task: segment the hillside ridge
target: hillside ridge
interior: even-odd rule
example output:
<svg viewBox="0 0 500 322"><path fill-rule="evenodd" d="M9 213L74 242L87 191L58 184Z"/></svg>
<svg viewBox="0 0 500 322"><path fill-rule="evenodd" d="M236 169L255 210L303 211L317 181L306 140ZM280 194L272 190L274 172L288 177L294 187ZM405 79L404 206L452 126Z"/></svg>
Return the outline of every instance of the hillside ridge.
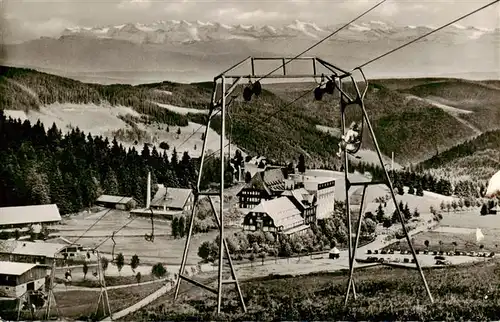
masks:
<svg viewBox="0 0 500 322"><path fill-rule="evenodd" d="M421 79L382 79L370 80L365 104L383 154L387 156L394 152L396 162L402 165L423 161L436 155L436 151L445 151L476 136L488 128L477 126L478 121L496 119L478 107L447 105L452 108L467 111L458 117L443 109L441 101L428 98L419 91L425 85L431 86L434 96L440 98L452 96L478 96L477 84L488 91L488 102L496 102L495 91L489 83L486 87L480 82L441 78L425 78ZM325 96L322 101L314 101L311 93L290 106L286 103L306 92L305 85L281 86L277 84L264 84L262 95L247 103L239 97L234 101L231 110L232 117L226 127L233 143L249 152L284 162L296 161L299 154L305 154L311 164L318 166L334 165L340 167L340 161L336 156L338 139L321 130L322 126L338 128L340 124L339 116L335 112L339 96ZM26 111L54 103L99 104L105 101L114 106L130 107L147 118L143 120L133 118L133 122L153 122L170 125L185 127L190 122L205 124L207 116L197 113L189 113L189 109L205 109L210 101L212 82L183 84L166 81L132 86L123 84L105 85L86 83L29 69L1 66L0 89L0 109L22 109ZM347 111L347 121L359 119L359 111L355 108ZM366 130L362 149L374 149ZM220 135L220 117L214 117L211 127ZM168 109L168 105L187 109L183 110ZM238 86L234 93L241 93L243 86ZM409 94L419 98L408 100ZM450 82L461 86L449 86ZM471 94L466 93L471 85ZM35 96L39 98L39 103L34 100ZM19 91L19 85L26 90ZM454 93L457 89L463 93Z"/></svg>

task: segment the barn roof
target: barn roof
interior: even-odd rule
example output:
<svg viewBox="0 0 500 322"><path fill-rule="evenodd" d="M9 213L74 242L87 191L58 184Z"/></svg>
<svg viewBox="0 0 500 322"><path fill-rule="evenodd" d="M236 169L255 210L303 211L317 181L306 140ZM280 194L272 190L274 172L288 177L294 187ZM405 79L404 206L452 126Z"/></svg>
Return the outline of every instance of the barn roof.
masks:
<svg viewBox="0 0 500 322"><path fill-rule="evenodd" d="M117 204L127 204L132 201L133 201L133 197L114 196L112 195L101 195L97 200L97 202L101 202Z"/></svg>
<svg viewBox="0 0 500 322"><path fill-rule="evenodd" d="M35 256L41 256L50 258L54 258L55 254L64 249L67 245L58 244L50 243L40 243L24 241L0 240L0 253L4 253L20 255Z"/></svg>
<svg viewBox="0 0 500 322"><path fill-rule="evenodd" d="M286 197L281 197L267 201L263 201L252 210L252 212L257 213L265 213L270 216L273 220L276 227L282 226L289 224L295 223L302 219L300 210Z"/></svg>
<svg viewBox="0 0 500 322"><path fill-rule="evenodd" d="M26 224L46 222L53 222L60 221L61 217L58 208L56 204L48 204L44 205L17 206L13 207L0 207L0 225L7 225Z"/></svg>
<svg viewBox="0 0 500 322"><path fill-rule="evenodd" d="M158 185L158 190L153 198L151 202L151 206L164 206L172 208L180 208L178 209L184 208L185 204L186 204L188 199L192 192L192 190L190 189L176 188L166 187L163 185Z"/></svg>
<svg viewBox="0 0 500 322"><path fill-rule="evenodd" d="M7 275L21 275L36 266L38 264L20 263L16 262L0 261L0 274Z"/></svg>

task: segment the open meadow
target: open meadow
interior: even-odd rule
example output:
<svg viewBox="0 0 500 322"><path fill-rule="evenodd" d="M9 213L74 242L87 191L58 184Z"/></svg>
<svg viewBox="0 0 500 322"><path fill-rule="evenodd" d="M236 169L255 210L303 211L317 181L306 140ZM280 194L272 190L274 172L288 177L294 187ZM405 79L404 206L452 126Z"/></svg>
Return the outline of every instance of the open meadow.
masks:
<svg viewBox="0 0 500 322"><path fill-rule="evenodd" d="M493 215L480 216L478 207L470 211L458 212L442 212L443 218L437 227L432 230L419 233L413 236L413 244L416 249L423 250L427 249L425 242L429 241L429 251L441 251L445 252L452 251L479 252L498 252L500 243L500 217ZM385 248L409 250L406 240L402 240ZM479 241L476 240L476 228L480 228L485 238Z"/></svg>
<svg viewBox="0 0 500 322"><path fill-rule="evenodd" d="M99 292L91 291L68 291L66 292L59 292L55 293L57 308L59 309L60 315L66 318L82 320L82 319L86 319L94 313L97 307L97 303ZM108 290L108 294L110 306L112 312L117 312L125 308L130 306L162 287L163 283L153 283L139 286L131 286L126 288L114 289Z"/></svg>
<svg viewBox="0 0 500 322"><path fill-rule="evenodd" d="M135 253L139 256L141 264L154 264L158 262L177 265L181 263L186 238L174 239L171 233L171 222L167 220L154 220L155 234L154 242L145 241L144 235L151 232L151 221L147 218L138 217L127 226L115 234L114 239L116 243L114 251L115 256L121 252L125 258L125 263L129 263L131 258ZM132 219L127 211L112 210L107 214L76 242L87 247L94 247L106 240L99 248L103 255L110 259L114 243L110 236ZM62 225L57 225L52 228L59 230L58 234L73 241L79 237L99 218L108 210L103 210L97 213L81 213L77 215L65 218ZM214 230L207 233L193 235L188 256L188 264L196 265L200 259L197 254L199 246L205 241L213 241L218 232ZM225 232L230 233L239 229L229 227Z"/></svg>

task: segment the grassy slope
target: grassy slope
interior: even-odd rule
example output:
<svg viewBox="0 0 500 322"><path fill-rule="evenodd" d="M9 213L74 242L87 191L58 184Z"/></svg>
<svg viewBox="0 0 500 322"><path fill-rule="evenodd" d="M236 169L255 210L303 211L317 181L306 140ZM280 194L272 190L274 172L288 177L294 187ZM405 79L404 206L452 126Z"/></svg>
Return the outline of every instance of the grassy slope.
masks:
<svg viewBox="0 0 500 322"><path fill-rule="evenodd" d="M243 283L242 288L248 310L248 314L241 314L233 291L231 300L224 302L225 315L217 317L213 314L216 303L215 297L196 288L181 303L150 306L128 317L134 320L191 320L195 317L199 320L309 320L449 320L486 320L497 319L500 302L500 294L497 287L499 279L497 262L487 262L460 267L434 270L425 270L426 277L435 301L432 305L427 297L419 275L416 270L395 269L387 267L365 269L356 271L356 290L359 296L356 302L351 298L347 308L343 304L347 281L347 272L310 274L305 276L277 278L271 277Z"/></svg>
<svg viewBox="0 0 500 322"><path fill-rule="evenodd" d="M304 86L289 87L264 84L264 91L262 96L248 103L241 100L241 94L231 108L232 132L233 142L247 151L277 159L296 160L300 153L307 155L309 164L316 164L338 162L334 155L338 140L314 128L316 124L334 127L339 127L338 96L326 95L321 103L314 101L312 92L291 106L286 104L305 92ZM167 82L135 86L125 85L106 85L88 84L31 70L1 67L0 88L0 108L13 109L35 109L42 105L55 102L92 103L98 104L103 100L115 105L129 106L141 113L148 114L161 121L169 124L186 125L188 120L200 123L206 118L201 115L180 115L159 107L154 102L193 108L206 108L210 99L212 86L210 82L190 84L179 84ZM407 99L402 90L435 82L432 78L412 80L372 80L365 103L382 151L386 156L393 152L398 163L414 162L435 155L436 148L444 150L471 136L473 131L442 110L424 102ZM354 107L348 110L348 121L360 117L359 110ZM364 148L373 148L366 131ZM220 118L214 121L214 129L220 130ZM234 93L241 93L241 86Z"/></svg>

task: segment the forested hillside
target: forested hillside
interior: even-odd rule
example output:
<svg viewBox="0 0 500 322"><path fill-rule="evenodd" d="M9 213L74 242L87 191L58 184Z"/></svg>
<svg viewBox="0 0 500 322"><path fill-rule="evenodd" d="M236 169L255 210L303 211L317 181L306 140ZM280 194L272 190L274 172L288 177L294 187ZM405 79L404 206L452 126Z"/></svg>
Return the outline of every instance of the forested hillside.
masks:
<svg viewBox="0 0 500 322"><path fill-rule="evenodd" d="M399 80L374 80L370 82L365 102L380 148L385 155L395 154L395 161L403 165L422 161L465 141L475 135L476 131L453 114L426 101L411 99L409 95L423 97L438 96L447 102L453 99L467 105L469 114L463 114L461 118L485 129L491 127L500 112L491 110L498 97L496 88L489 83L443 79L405 79ZM340 124L338 108L338 95L325 95L322 101L315 101L311 92L291 105L287 104L315 87L308 85L278 85L264 84L262 95L247 102L239 96L230 104L226 127L233 143L249 153L263 155L285 163L294 160L298 154L304 154L311 165L340 165L340 160L334 155L338 148L338 139L317 129L316 125L338 128ZM180 115L157 105L161 103L192 108L207 108L211 97L212 83L179 84L166 82L134 86L128 85L107 85L89 84L28 69L0 67L0 109L34 109L53 102L95 103L107 102L111 104L128 106L143 114L149 115L151 120L174 125L185 126L187 122L204 123L207 116L196 114ZM348 108L348 120L359 119L361 115L357 106ZM365 130L363 148L373 149L373 144ZM212 127L220 133L220 118L215 118ZM241 94L243 85L235 90L234 94Z"/></svg>
<svg viewBox="0 0 500 322"><path fill-rule="evenodd" d="M145 146L141 152L132 149L126 150L115 141L111 142L101 137L93 137L76 129L65 135L54 125L48 131L39 123L32 125L28 120L22 123L18 120L6 119L2 111L0 110L0 185L0 206L56 203L63 214L75 212L92 205L100 194L105 193L114 195L133 196L141 205L145 202L147 174L150 170L153 184L157 182L163 183L171 187L191 187L196 183L198 163L190 158L186 152L180 161L174 152L170 161L166 154ZM212 182L217 182L216 175L220 173L216 158L212 158L205 167L202 184L205 188Z"/></svg>

